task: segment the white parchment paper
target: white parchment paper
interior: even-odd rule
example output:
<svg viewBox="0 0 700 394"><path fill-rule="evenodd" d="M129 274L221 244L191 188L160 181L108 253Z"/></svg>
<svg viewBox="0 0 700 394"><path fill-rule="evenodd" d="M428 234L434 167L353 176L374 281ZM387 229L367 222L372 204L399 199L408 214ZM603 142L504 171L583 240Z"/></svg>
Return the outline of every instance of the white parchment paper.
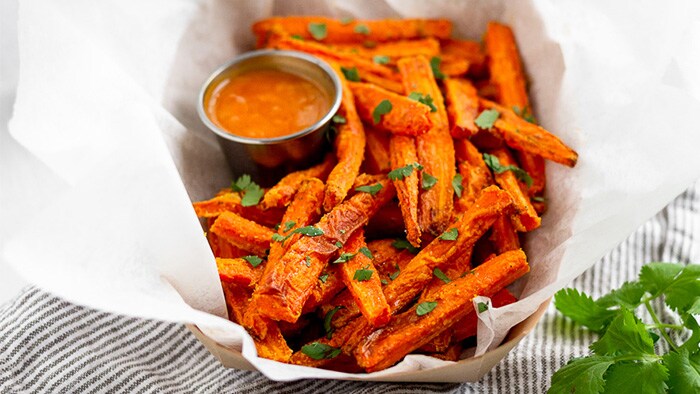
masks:
<svg viewBox="0 0 700 394"><path fill-rule="evenodd" d="M421 0L351 1L219 1L152 0L70 1L28 0L19 4L20 82L10 133L31 153L3 163L16 169L15 198L1 203L16 230L3 244L4 257L31 282L71 301L120 314L195 324L220 343L237 347L254 366L272 379L345 378L348 374L287 365L256 357L253 342L243 329L225 319L225 308L213 257L189 203L208 197L232 179L217 144L196 118L195 99L202 82L217 65L252 46L251 22L275 14L324 14L365 18L400 17L445 17L454 20L456 37L479 39L492 18L513 26L531 82L531 94L538 120L579 152L581 158L575 170L548 163L548 209L541 228L530 235L526 246L533 271L520 283L523 298L516 304L482 313L476 355L498 345L509 328L526 318L547 298L576 277L700 176L700 131L694 119L700 112L698 75L700 39L698 6L686 1L667 8L654 2L492 1ZM373 376L403 375L410 382L411 372L449 363L423 356L409 356L400 364Z"/></svg>

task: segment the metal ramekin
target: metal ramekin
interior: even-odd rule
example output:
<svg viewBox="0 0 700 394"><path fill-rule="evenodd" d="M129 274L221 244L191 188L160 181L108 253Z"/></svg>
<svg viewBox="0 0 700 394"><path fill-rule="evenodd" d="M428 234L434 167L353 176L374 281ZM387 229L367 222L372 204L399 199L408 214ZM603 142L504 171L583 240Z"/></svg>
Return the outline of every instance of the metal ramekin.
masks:
<svg viewBox="0 0 700 394"><path fill-rule="evenodd" d="M264 186L274 183L285 174L295 169L307 167L320 160L326 147L326 134L333 116L340 106L342 94L342 85L336 73L326 62L302 52L274 50L259 50L246 53L219 67L205 82L199 94L197 109L202 122L216 135L220 145L235 176L247 173ZM295 74L316 82L322 89L326 89L333 101L330 110L319 121L307 128L286 136L260 139L244 137L232 134L220 128L209 119L205 107L206 100L222 79L250 71L261 69L273 69Z"/></svg>

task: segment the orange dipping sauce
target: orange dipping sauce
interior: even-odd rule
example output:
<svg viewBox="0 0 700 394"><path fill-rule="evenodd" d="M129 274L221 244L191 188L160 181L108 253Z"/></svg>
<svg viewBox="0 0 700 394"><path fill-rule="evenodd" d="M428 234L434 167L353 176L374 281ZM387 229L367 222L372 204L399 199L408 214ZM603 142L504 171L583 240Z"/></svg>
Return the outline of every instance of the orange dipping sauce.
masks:
<svg viewBox="0 0 700 394"><path fill-rule="evenodd" d="M207 114L214 124L234 135L252 138L274 138L293 134L314 124L326 115L332 106L332 99L328 93L315 83L298 75L278 70L253 70L225 79L215 87L205 105Z"/></svg>

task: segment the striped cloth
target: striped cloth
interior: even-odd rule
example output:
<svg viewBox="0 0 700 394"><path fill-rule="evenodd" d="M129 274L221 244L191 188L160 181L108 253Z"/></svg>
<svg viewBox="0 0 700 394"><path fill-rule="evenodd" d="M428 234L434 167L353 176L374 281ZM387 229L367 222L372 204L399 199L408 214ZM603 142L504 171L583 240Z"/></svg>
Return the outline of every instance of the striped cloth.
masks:
<svg viewBox="0 0 700 394"><path fill-rule="evenodd" d="M115 315L77 306L34 288L28 288L14 300L0 307L0 393L101 393L105 392L154 393L280 392L302 394L319 392L334 393L406 392L429 393L437 392L482 393L532 393L545 391L554 372L573 356L584 355L595 336L563 318L551 306L536 329L495 368L478 383L464 384L393 384L311 380L279 383L268 380L261 373L224 369L184 326ZM642 264L651 261L700 261L700 181L673 202L599 262L573 282L573 286L596 297L636 277Z"/></svg>

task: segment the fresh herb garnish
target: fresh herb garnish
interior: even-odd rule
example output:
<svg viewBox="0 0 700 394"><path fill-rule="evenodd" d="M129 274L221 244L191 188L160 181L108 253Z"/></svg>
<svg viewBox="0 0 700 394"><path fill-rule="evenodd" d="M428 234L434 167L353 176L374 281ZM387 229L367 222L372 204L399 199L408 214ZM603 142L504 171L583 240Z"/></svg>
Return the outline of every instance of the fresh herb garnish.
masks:
<svg viewBox="0 0 700 394"><path fill-rule="evenodd" d="M429 95L424 95L418 92L411 92L408 96L409 99L420 102L421 103L430 107L432 113L437 111L437 107L435 106L433 102L433 98L428 94Z"/></svg>
<svg viewBox="0 0 700 394"><path fill-rule="evenodd" d="M390 58L389 56L381 55L377 55L373 56L373 61L374 63L382 65L387 64L390 62Z"/></svg>
<svg viewBox="0 0 700 394"><path fill-rule="evenodd" d="M457 197L461 197L462 196L463 188L462 181L463 183L463 176L460 174L455 174L455 175L452 180L452 186Z"/></svg>
<svg viewBox="0 0 700 394"><path fill-rule="evenodd" d="M312 266L311 265L311 260L309 256L306 256L305 259L305 265L308 267Z"/></svg>
<svg viewBox="0 0 700 394"><path fill-rule="evenodd" d="M341 349L332 347L328 345L322 343L316 342L312 342L311 344L305 345L301 349L302 353L306 355L315 360L327 359L331 359L337 357L341 353Z"/></svg>
<svg viewBox="0 0 700 394"><path fill-rule="evenodd" d="M493 109L488 109L483 111L482 111L474 121L477 126L482 129L491 129L498 118L499 118L500 114L497 110Z"/></svg>
<svg viewBox="0 0 700 394"><path fill-rule="evenodd" d="M336 306L331 310L327 312L324 318L324 324L323 326L326 333L326 338L331 340L334 329L331 324L332 323L332 319L335 313L339 310L343 308L343 306Z"/></svg>
<svg viewBox="0 0 700 394"><path fill-rule="evenodd" d="M437 307L438 303L430 301L428 301L418 304L418 305L416 309L416 313L418 316L422 316L428 313L429 313Z"/></svg>
<svg viewBox="0 0 700 394"><path fill-rule="evenodd" d="M410 253L416 254L420 251L418 247L413 246L410 242L405 239L398 238L394 240L391 245L395 248L399 250L403 249L407 249Z"/></svg>
<svg viewBox="0 0 700 394"><path fill-rule="evenodd" d="M272 236L271 240L274 242L283 242L287 239L288 239L290 235L284 236L277 233L274 233Z"/></svg>
<svg viewBox="0 0 700 394"><path fill-rule="evenodd" d="M387 175L390 180L402 180L406 177L410 176L414 169L421 170L423 169L423 166L418 163L412 163L402 167L398 168L391 171Z"/></svg>
<svg viewBox="0 0 700 394"><path fill-rule="evenodd" d="M458 237L459 233L457 228L451 228L440 235L438 238L442 240L451 241L455 241Z"/></svg>
<svg viewBox="0 0 700 394"><path fill-rule="evenodd" d="M251 264L251 266L256 267L262 263L263 261L260 257L253 255L250 255L242 257L244 260Z"/></svg>
<svg viewBox="0 0 700 394"><path fill-rule="evenodd" d="M359 82L360 80L358 69L355 67L349 68L341 67L341 70L347 81Z"/></svg>
<svg viewBox="0 0 700 394"><path fill-rule="evenodd" d="M389 279L393 281L394 280L400 275L401 271L401 270L398 264L395 265L396 271L388 275Z"/></svg>
<svg viewBox="0 0 700 394"><path fill-rule="evenodd" d="M298 228L291 232L292 233L298 233L303 235L312 237L319 236L324 234L323 230L313 226L306 226L304 227Z"/></svg>
<svg viewBox="0 0 700 394"><path fill-rule="evenodd" d="M358 251L370 259L373 259L373 256L369 248L365 246L361 247Z"/></svg>
<svg viewBox="0 0 700 394"><path fill-rule="evenodd" d="M430 174L426 172L423 172L422 177L422 189L424 190L428 190L432 188L437 182L438 179Z"/></svg>
<svg viewBox="0 0 700 394"><path fill-rule="evenodd" d="M325 284L329 276L329 274L323 274L319 276L319 280L323 283Z"/></svg>
<svg viewBox="0 0 700 394"><path fill-rule="evenodd" d="M353 22L354 20L354 18L350 17L344 17L340 19L340 23L343 25L347 25Z"/></svg>
<svg viewBox="0 0 700 394"><path fill-rule="evenodd" d="M482 313L489 309L489 307L487 303L482 302L478 302L477 305L477 307L478 313Z"/></svg>
<svg viewBox="0 0 700 394"><path fill-rule="evenodd" d="M434 276L441 280L446 284L451 282L451 281L446 275L443 271L436 267L433 271Z"/></svg>
<svg viewBox="0 0 700 394"><path fill-rule="evenodd" d="M536 124L536 120L531 112L530 107L526 106L522 109L518 106L513 106L512 108L515 113L519 116L525 120L530 123Z"/></svg>
<svg viewBox="0 0 700 394"><path fill-rule="evenodd" d="M357 254L353 253L341 253L339 257L335 261L331 262L335 264L345 263L351 260Z"/></svg>
<svg viewBox="0 0 700 394"><path fill-rule="evenodd" d="M540 196L535 196L531 198L532 201L539 202L545 202L545 198Z"/></svg>
<svg viewBox="0 0 700 394"><path fill-rule="evenodd" d="M355 188L355 191L368 193L372 196L375 196L383 187L381 183L377 183L372 185L358 186L360 187Z"/></svg>
<svg viewBox="0 0 700 394"><path fill-rule="evenodd" d="M244 174L237 179L231 186L232 190L236 192L242 192L241 205L245 207L257 205L264 194L264 190L260 186L253 182L249 174Z"/></svg>
<svg viewBox="0 0 700 394"><path fill-rule="evenodd" d="M357 280L358 282L370 280L371 276L374 271L367 269L369 267L367 266L360 269L356 270L353 277L353 280Z"/></svg>
<svg viewBox="0 0 700 394"><path fill-rule="evenodd" d="M682 393L700 392L700 326L694 315L700 314L700 265L688 265L668 263L651 263L642 267L638 280L630 282L596 300L574 289L563 289L555 294L555 305L560 312L574 321L600 334L599 340L590 345L591 355L571 360L553 375L550 393L577 393L622 392L636 393L657 392ZM653 324L646 324L636 316L635 311L642 306L650 316ZM660 310L653 306L658 298L663 298L665 303L673 312ZM677 342L681 335L669 335L669 330L679 333L690 332L683 343ZM667 346L655 346L655 342L661 338L668 344L669 352L658 354ZM672 323L662 322L658 316L675 315L669 319Z"/></svg>
<svg viewBox="0 0 700 394"><path fill-rule="evenodd" d="M336 243L334 244L337 248L341 248L343 245L340 241L336 241Z"/></svg>
<svg viewBox="0 0 700 394"><path fill-rule="evenodd" d="M483 158L486 165L496 174L500 174L507 171L511 171L517 179L525 183L529 187L531 187L533 183L533 180L527 172L520 168L514 165L509 165L505 166L501 165L499 159L495 156L490 154L484 153Z"/></svg>
<svg viewBox="0 0 700 394"><path fill-rule="evenodd" d="M291 35L291 38L295 40L297 40L304 41L303 37L299 35L294 34L296 35Z"/></svg>
<svg viewBox="0 0 700 394"><path fill-rule="evenodd" d="M436 56L430 59L430 65L435 78L440 79L444 79L445 75L440 71L441 58Z"/></svg>
<svg viewBox="0 0 700 394"><path fill-rule="evenodd" d="M327 29L326 24L322 23L309 23L308 28L308 30L312 37L317 40L322 40L327 37Z"/></svg>
<svg viewBox="0 0 700 394"><path fill-rule="evenodd" d="M389 282L384 279L380 279L380 283L383 285L387 285L388 283Z"/></svg>
<svg viewBox="0 0 700 394"><path fill-rule="evenodd" d="M353 29L355 33L363 34L364 35L368 35L370 34L370 30L368 26L364 24L357 24Z"/></svg>
<svg viewBox="0 0 700 394"><path fill-rule="evenodd" d="M378 124L381 120L382 116L389 113L393 108L392 104L388 99L384 99L375 107L372 113L373 123Z"/></svg>
<svg viewBox="0 0 700 394"><path fill-rule="evenodd" d="M333 116L332 121L337 124L344 124L347 122L346 118L339 114L337 114Z"/></svg>
<svg viewBox="0 0 700 394"><path fill-rule="evenodd" d="M287 232L291 230L296 224L296 222L294 221L288 221L283 225L285 226L284 231Z"/></svg>

